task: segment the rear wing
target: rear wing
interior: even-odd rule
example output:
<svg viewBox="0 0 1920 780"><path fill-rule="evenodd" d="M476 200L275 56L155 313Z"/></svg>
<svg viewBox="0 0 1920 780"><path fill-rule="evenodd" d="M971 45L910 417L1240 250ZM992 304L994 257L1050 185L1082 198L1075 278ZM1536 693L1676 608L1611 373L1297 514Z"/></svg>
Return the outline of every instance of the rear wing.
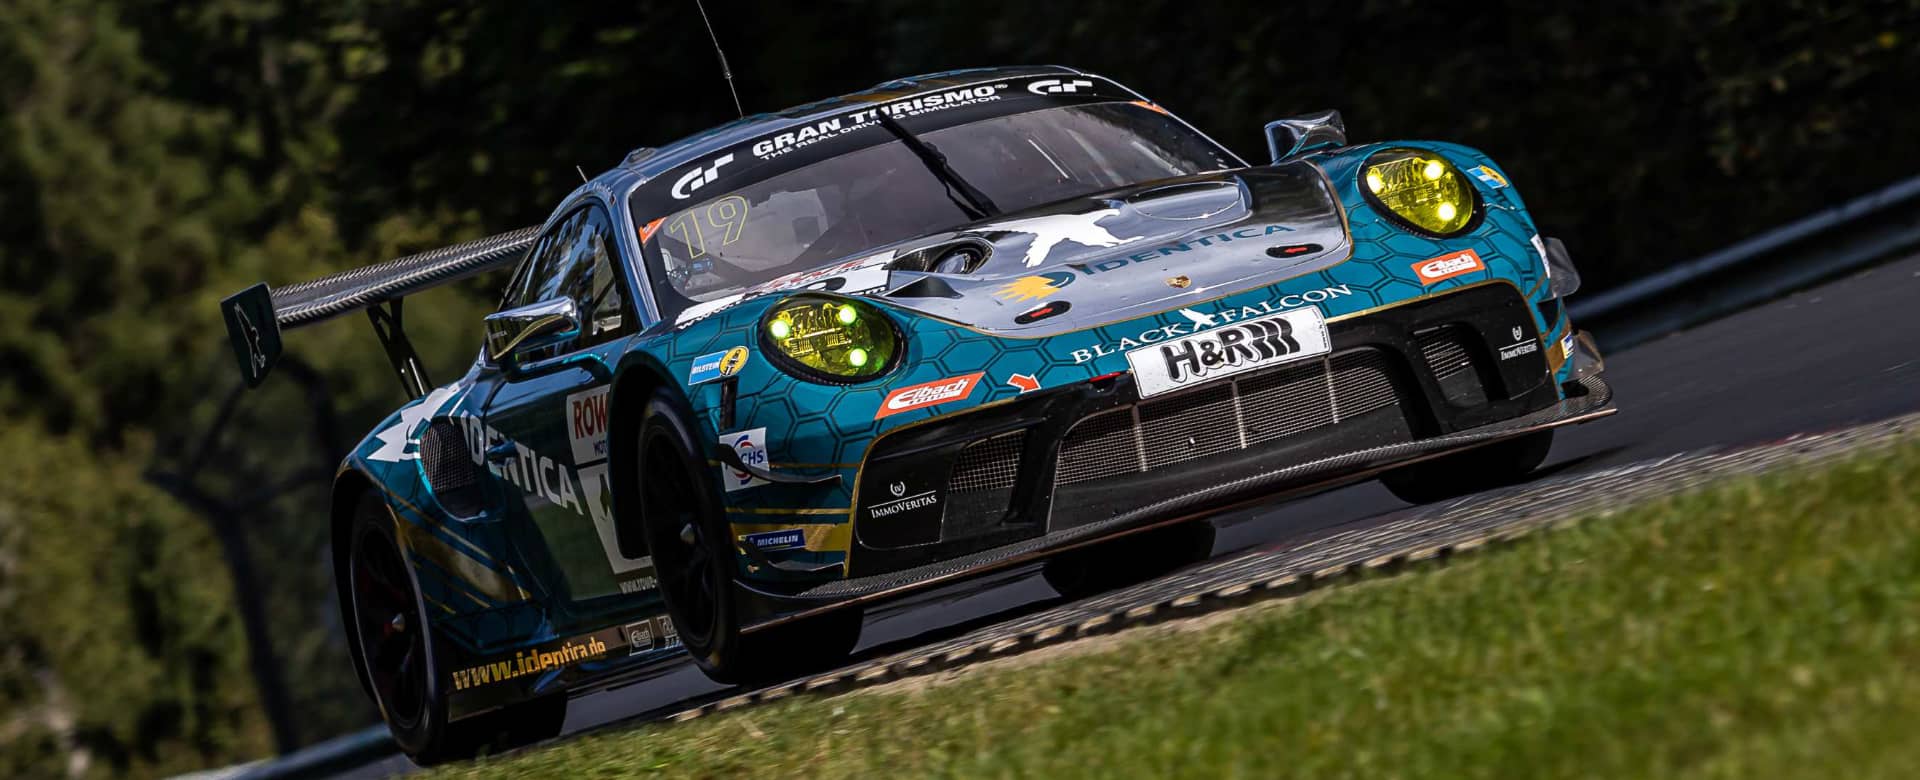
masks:
<svg viewBox="0 0 1920 780"><path fill-rule="evenodd" d="M515 263L536 238L539 227L531 227L392 260L274 289L262 282L222 299L222 314L244 381L249 388L259 386L282 355L282 332L317 323L365 309L405 389L416 399L432 386L402 328L402 305L404 297Z"/></svg>

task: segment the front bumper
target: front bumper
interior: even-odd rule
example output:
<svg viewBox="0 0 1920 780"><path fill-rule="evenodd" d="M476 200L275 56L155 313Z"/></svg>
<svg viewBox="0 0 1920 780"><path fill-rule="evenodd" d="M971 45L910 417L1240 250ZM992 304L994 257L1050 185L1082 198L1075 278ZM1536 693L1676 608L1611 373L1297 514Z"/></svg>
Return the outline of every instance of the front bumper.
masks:
<svg viewBox="0 0 1920 780"><path fill-rule="evenodd" d="M853 538L846 579L816 585L758 586L757 622L766 622L1015 563L1256 498L1355 480L1415 459L1610 413L1610 390L1595 375L1561 386L1554 381L1530 305L1511 284L1496 282L1328 322L1334 351L1326 357L1254 372L1141 401L1127 373L1060 388L891 431L872 444L854 491Z"/></svg>

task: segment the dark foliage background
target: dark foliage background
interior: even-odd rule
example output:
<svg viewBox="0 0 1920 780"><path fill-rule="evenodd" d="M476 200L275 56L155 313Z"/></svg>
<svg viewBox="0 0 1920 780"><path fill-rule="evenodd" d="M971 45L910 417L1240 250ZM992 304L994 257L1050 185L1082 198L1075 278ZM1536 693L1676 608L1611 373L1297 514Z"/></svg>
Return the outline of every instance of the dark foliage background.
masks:
<svg viewBox="0 0 1920 780"><path fill-rule="evenodd" d="M634 146L661 144L731 117L731 106L692 2L442 4L423 0L204 0L0 0L0 444L11 480L0 480L0 775L154 774L255 757L371 722L343 651L321 523L325 481L347 446L400 398L363 324L345 321L298 334L288 366L266 389L225 404L235 382L214 303L257 279L277 284L534 223L578 180L572 166L602 170ZM748 109L775 109L907 74L986 64L1053 62L1093 69L1135 86L1257 161L1265 120L1325 107L1342 109L1353 139L1442 138L1478 146L1503 161L1546 233L1565 239L1593 291L1920 171L1920 0L1559 4L1390 0L1271 2L987 3L962 0L833 0L813 4L711 0ZM444 378L473 353L488 279L415 302L408 323Z"/></svg>

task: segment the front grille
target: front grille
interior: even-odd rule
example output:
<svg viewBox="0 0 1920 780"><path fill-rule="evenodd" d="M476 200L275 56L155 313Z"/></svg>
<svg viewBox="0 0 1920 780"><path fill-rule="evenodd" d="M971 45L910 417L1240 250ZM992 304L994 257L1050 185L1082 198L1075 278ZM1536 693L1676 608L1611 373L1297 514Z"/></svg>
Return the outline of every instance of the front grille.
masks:
<svg viewBox="0 0 1920 780"><path fill-rule="evenodd" d="M1466 346L1469 334L1456 326L1433 329L1416 334L1416 339L1425 361L1447 401L1454 406L1464 408L1482 405L1487 402L1487 397Z"/></svg>
<svg viewBox="0 0 1920 780"><path fill-rule="evenodd" d="M969 444L956 459L948 484L951 492L982 492L1012 488L1016 481L1018 460L1025 434L1024 430L996 436Z"/></svg>
<svg viewBox="0 0 1920 780"><path fill-rule="evenodd" d="M1383 354L1373 349L1360 349L1314 362L1242 377L1108 411L1084 419L1071 429L1061 445L1056 466L1056 484L1066 485L1133 473L1141 473L1186 461L1264 444L1399 404Z"/></svg>
<svg viewBox="0 0 1920 780"><path fill-rule="evenodd" d="M426 480L441 506L457 516L469 516L478 513L483 507L478 471L468 448L464 428L444 418L431 423L419 439L419 452Z"/></svg>
<svg viewBox="0 0 1920 780"><path fill-rule="evenodd" d="M949 478L946 510L943 514L942 539L958 539L985 533L997 528L1008 510L1018 474L1018 464L1027 431L1020 430L972 442L956 458Z"/></svg>

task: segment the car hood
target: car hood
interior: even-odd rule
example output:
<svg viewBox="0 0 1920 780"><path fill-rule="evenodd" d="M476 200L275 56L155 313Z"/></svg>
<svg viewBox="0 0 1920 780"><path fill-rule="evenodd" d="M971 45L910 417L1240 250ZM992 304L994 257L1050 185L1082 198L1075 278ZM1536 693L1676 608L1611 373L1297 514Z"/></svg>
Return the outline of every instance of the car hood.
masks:
<svg viewBox="0 0 1920 780"><path fill-rule="evenodd" d="M989 332L1034 337L1068 332L1201 302L1324 269L1350 257L1349 238L1342 212L1325 176L1312 164L1300 162L1149 183L973 223L960 229L906 242L853 262L852 282L860 269L885 270L885 288L841 290L867 294L923 314ZM902 269L927 265L962 246L987 254L970 273L934 273Z"/></svg>

